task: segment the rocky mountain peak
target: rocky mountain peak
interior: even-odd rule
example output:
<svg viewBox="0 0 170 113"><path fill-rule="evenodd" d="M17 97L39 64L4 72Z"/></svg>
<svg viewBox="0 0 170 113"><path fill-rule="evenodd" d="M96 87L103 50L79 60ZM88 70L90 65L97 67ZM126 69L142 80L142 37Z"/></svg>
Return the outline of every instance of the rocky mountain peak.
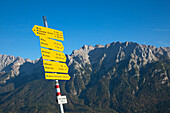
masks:
<svg viewBox="0 0 170 113"><path fill-rule="evenodd" d="M71 60L71 62L69 62L69 65L71 65L73 61L75 63L81 67L85 65L87 63L91 65L95 64L98 66L104 65L107 67L106 69L110 68L111 66L116 64L124 60L125 60L129 61L129 65L128 70L131 70L132 68L133 67L138 68L152 62L156 61L163 55L170 57L169 54L169 48L162 48L164 47L156 48L155 46L139 45L138 43L130 42L127 42L129 41L123 43L119 42L115 42L105 45L106 46L101 45L97 45L94 47L85 45L78 50L74 50L72 54L70 55L68 55L69 60Z"/></svg>
<svg viewBox="0 0 170 113"><path fill-rule="evenodd" d="M68 64L69 70L69 74L72 78L68 81L60 81L61 85L62 93L68 95L68 104L65 105L66 110L70 112L115 112L169 112L169 103L169 89L170 83L169 79L170 71L170 47L162 47L158 48L154 46L140 45L133 42L113 42L104 46L99 44L95 45L95 47L90 45L85 45L79 49L73 51L71 55L66 55L67 59L66 63ZM22 110L24 112L32 110L32 112L51 112L56 111L56 103L54 102L55 94L55 89L51 90L55 83L44 79L44 73L42 63L42 58L32 61L18 57L4 55L0 55L1 68L0 75L0 94L1 92L0 101L1 99L0 105L1 111L5 112ZM49 107L53 106L49 109L44 109Z"/></svg>
<svg viewBox="0 0 170 113"><path fill-rule="evenodd" d="M38 59L34 61L32 61L29 59L28 58L24 59L21 57L17 57L10 55L0 55L0 72L3 72L3 79L0 80L0 84L2 83L6 83L6 81L12 78L16 78L14 77L17 76L24 70L28 70L28 67L22 68L22 71L21 69L22 65L28 63L33 64L38 62L40 60ZM29 68L29 72L31 73L31 68Z"/></svg>
<svg viewBox="0 0 170 113"><path fill-rule="evenodd" d="M0 65L1 63L0 67L0 71L5 67L11 64L12 63L14 63L14 65L20 64L21 62L21 65L24 61L24 59L20 57L15 57L11 55L0 55Z"/></svg>
<svg viewBox="0 0 170 113"><path fill-rule="evenodd" d="M94 46L96 47L94 48L100 48L105 47L103 45L99 44L98 44Z"/></svg>
<svg viewBox="0 0 170 113"><path fill-rule="evenodd" d="M25 61L26 62L33 62L28 58L24 59Z"/></svg>

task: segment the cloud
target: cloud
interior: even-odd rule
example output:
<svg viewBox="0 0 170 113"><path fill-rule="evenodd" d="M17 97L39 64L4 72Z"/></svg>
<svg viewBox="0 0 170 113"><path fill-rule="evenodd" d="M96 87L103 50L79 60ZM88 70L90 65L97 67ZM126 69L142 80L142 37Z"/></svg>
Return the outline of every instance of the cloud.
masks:
<svg viewBox="0 0 170 113"><path fill-rule="evenodd" d="M170 29L153 29L153 31L170 31Z"/></svg>

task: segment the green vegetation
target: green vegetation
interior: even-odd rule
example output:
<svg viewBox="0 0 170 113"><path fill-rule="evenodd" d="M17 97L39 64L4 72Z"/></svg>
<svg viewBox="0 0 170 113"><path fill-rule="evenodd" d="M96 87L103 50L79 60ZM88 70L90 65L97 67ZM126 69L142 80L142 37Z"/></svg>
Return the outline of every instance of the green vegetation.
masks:
<svg viewBox="0 0 170 113"><path fill-rule="evenodd" d="M170 72L170 59L162 59L162 60L146 65L139 70L134 68L130 71L126 73L127 67L127 62L125 61L118 65L117 64L107 70L101 70L106 67L102 66L100 69L96 67L94 72L90 71L91 65L86 65L85 68L82 68L81 71L75 70L76 73L70 72L70 74L72 77L70 81L60 81L60 84L62 95L67 95L68 100L68 104L64 105L66 113L97 113L132 112L159 112L166 113L170 112L170 93L168 83L170 81L161 83L161 81L165 76L165 71L169 79ZM55 113L59 112L59 107L56 101L55 90L54 85L54 81L50 81L39 78L28 80L27 77L19 77L5 85L0 85L0 113L5 113ZM135 76L138 72L140 76ZM116 69L113 71L114 67ZM84 72L82 75L82 70Z"/></svg>

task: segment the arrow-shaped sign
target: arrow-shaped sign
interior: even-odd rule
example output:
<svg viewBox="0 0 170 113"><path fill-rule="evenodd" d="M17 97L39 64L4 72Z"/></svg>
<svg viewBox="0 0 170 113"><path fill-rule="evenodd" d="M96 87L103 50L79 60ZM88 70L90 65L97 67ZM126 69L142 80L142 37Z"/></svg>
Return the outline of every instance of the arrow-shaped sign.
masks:
<svg viewBox="0 0 170 113"><path fill-rule="evenodd" d="M68 73L68 68L66 64L64 63L49 61L43 60L43 63L45 72L57 72L64 73Z"/></svg>
<svg viewBox="0 0 170 113"><path fill-rule="evenodd" d="M60 51L63 51L64 49L64 47L62 43L58 41L53 40L45 37L40 37L40 46L43 47L52 49Z"/></svg>
<svg viewBox="0 0 170 113"><path fill-rule="evenodd" d="M64 62L66 62L66 57L64 53L59 52L47 49L41 48L42 57L43 59L52 60Z"/></svg>
<svg viewBox="0 0 170 113"><path fill-rule="evenodd" d="M63 74L51 73L45 73L45 77L46 79L59 80L70 80L71 77L67 74Z"/></svg>
<svg viewBox="0 0 170 113"><path fill-rule="evenodd" d="M55 39L64 41L63 32L58 30L48 28L36 25L35 24L33 28L32 29L32 30L36 36L45 36L46 37Z"/></svg>

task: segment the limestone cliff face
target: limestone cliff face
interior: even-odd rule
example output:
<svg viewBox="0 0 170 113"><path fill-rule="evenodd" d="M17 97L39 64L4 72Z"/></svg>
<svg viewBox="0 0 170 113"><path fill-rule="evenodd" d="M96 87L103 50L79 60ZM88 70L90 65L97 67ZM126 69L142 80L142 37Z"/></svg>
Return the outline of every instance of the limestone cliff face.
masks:
<svg viewBox="0 0 170 113"><path fill-rule="evenodd" d="M126 110L123 112L130 112L125 106L131 106L131 102L134 104L132 101L136 101L135 105L142 104L135 99L139 98L143 101L148 101L139 96L147 96L153 94L158 95L166 95L164 99L161 96L157 101L156 96L153 97L156 103L159 99L165 102L168 94L167 92L170 85L169 76L169 71L170 47L163 47L157 48L154 46L140 45L136 43L130 42L120 43L122 42L114 42L103 46L104 45L89 46L85 45L78 50L74 50L72 54L66 56L68 57L67 61L69 68L69 73L71 77L72 77L70 81L66 82L65 85L66 92L80 99L84 99L85 104L90 105L88 106L107 107L116 108L120 113L123 110L118 108L120 107ZM152 91L154 90L150 90L149 93L146 93L148 88L150 88L159 91L157 92ZM149 107L153 105L144 104ZM160 93L159 90L161 90L165 93Z"/></svg>
<svg viewBox="0 0 170 113"><path fill-rule="evenodd" d="M88 71L88 73L84 84L87 84L90 78L91 72L96 72L100 70L103 71L108 71L108 69L115 65L117 65L124 61L126 61L128 66L126 70L129 71L134 68L139 70L140 72L140 67L141 67L149 63L151 63L157 61L163 56L170 58L170 47L162 48L164 47L157 48L154 46L140 45L136 43L130 42L120 43L122 42L114 42L104 46L99 44L100 45L93 46L89 45L85 45L78 50L74 50L71 55L67 55L67 62L69 67L70 65L70 73L74 73L72 77L76 76L75 72L76 70L77 76L80 76L84 74ZM4 83L11 78L13 78L21 73L30 74L30 76L35 67L34 65L35 63L36 65L39 60L38 58L36 61L32 61L29 59L24 59L20 57L15 57L11 55L0 55L0 71L1 77L3 74L3 78L0 79L0 83ZM42 67L42 61L41 64L38 65ZM25 68L21 68L21 66L23 67ZM83 77L79 77L82 78L83 80Z"/></svg>
<svg viewBox="0 0 170 113"><path fill-rule="evenodd" d="M29 63L30 64L34 64L38 61L36 60L37 61L32 61L29 59L24 59L20 57L15 57L11 55L0 55L0 72L1 76L0 79L0 84L6 83L7 80L14 78L19 75L19 74L23 72L27 72L27 74L32 74L32 73L31 69L34 68L30 66L32 65L27 65L24 69L23 67L21 71L21 68L22 66Z"/></svg>
<svg viewBox="0 0 170 113"><path fill-rule="evenodd" d="M104 46L102 45L91 46L85 45L78 50L74 50L71 55L66 55L67 59L66 63L68 64L69 70L69 74L72 78L68 81L61 81L60 83L62 93L68 95L68 104L65 106L68 111L73 110L73 113L78 108L82 110L88 111L90 109L98 109L99 111L105 109L110 112L114 111L121 112L161 112L163 111L167 112L169 107L167 103L169 103L169 92L170 82L169 78L170 72L170 47L162 47L158 48L154 46L140 45L136 43L130 42L113 42ZM45 89L51 90L52 85L47 84L44 79L44 74L42 62L41 58L35 61L18 57L4 55L0 55L0 93L9 93L8 97L14 97L12 101L16 101L19 107L24 106L26 107L20 108L26 110L28 104L24 104L25 100L23 98L30 99L30 103L36 102L35 105L36 106L45 101L45 104L52 105L49 101L45 100L51 93ZM9 112L13 107L10 98L3 97L4 102L0 102L4 110L9 109ZM21 98L17 96L22 94L23 92L27 92L27 96L22 98L24 101L21 102L16 99ZM44 89L39 89L39 85L43 84ZM21 86L26 88L21 88L21 91L17 88ZM5 106L6 105L12 106L11 109ZM28 91L27 85L31 87ZM29 109L33 109L37 107L32 107ZM36 98L32 100L33 97L38 97ZM41 92L41 95L38 93Z"/></svg>
<svg viewBox="0 0 170 113"><path fill-rule="evenodd" d="M103 76L110 77L115 74L119 73L122 71L121 69L125 70L126 73L129 73L132 69L136 69L135 76L140 76L140 69L144 66L151 63L155 62L159 60L164 56L165 57L170 58L170 49L169 47L163 48L164 47L157 48L154 46L140 45L136 43L130 42L120 43L122 42L114 42L103 46L104 45L89 46L85 45L78 50L74 50L71 55L67 55L68 59L67 58L68 65L70 69L70 75L71 75L74 82L70 85L72 86L74 90L70 90L69 92L71 92L75 95L79 95L83 89L85 89L86 85L91 81L91 82L95 82L96 77L93 76ZM169 80L168 76L165 78L168 82ZM80 82L81 80L81 85L77 84L77 82ZM93 79L95 80L90 80Z"/></svg>
<svg viewBox="0 0 170 113"><path fill-rule="evenodd" d="M95 64L99 64L99 66L104 63L105 63L106 67L108 67L108 68L112 65L120 62L123 60L129 60L129 69L130 71L132 67L140 68L138 67L143 66L149 63L159 60L160 56L166 56L170 58L170 49L169 47L163 48L164 47L157 48L154 46L140 45L136 43L130 42L120 43L122 42L113 42L113 43L105 45L106 46L98 45L94 46L96 47L85 45L78 50L74 50L72 54L67 56L70 61L69 60L69 65L76 62L80 65L83 66L87 63L92 65Z"/></svg>

